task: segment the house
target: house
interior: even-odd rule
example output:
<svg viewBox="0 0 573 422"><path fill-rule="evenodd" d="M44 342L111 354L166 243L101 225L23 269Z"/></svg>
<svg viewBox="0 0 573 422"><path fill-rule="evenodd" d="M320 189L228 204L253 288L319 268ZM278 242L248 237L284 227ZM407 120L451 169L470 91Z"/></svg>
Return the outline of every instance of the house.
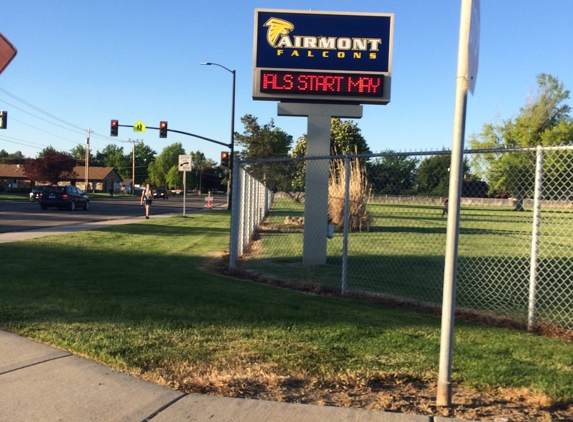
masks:
<svg viewBox="0 0 573 422"><path fill-rule="evenodd" d="M15 188L23 186L26 187L29 185L23 185L18 181L27 180L23 173L23 166L20 164L0 164L0 191L4 190L5 187L11 188Z"/></svg>
<svg viewBox="0 0 573 422"><path fill-rule="evenodd" d="M85 191L93 191L107 192L112 188L117 191L121 188L122 178L114 167L100 167L90 166L87 170L87 175L89 179L89 190L86 187L86 170L85 166L75 166L72 174L63 174L60 178L60 183L73 185ZM24 173L24 167L20 164L0 164L0 184L13 188L23 187L30 188L34 185L27 177Z"/></svg>

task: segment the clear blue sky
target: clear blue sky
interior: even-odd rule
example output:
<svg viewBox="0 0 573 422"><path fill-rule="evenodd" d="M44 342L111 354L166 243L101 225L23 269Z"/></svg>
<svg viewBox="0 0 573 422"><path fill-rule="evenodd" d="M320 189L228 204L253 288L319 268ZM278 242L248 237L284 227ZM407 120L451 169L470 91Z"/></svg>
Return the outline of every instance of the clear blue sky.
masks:
<svg viewBox="0 0 573 422"><path fill-rule="evenodd" d="M159 139L158 132L135 133L129 128L120 128L119 138L109 138L109 123L112 118L131 125L140 120L148 126L158 126L160 120L168 120L170 129L178 129L225 142L230 140L232 75L223 69L212 66L201 66L199 62L214 62L237 71L235 130L242 132L240 117L248 113L257 117L262 125L273 119L278 127L297 138L307 131L305 118L277 117L277 102L252 101L253 23L255 8L390 13L395 14L391 102L385 106L364 105L364 117L357 122L372 151L434 150L451 147L459 24L461 0L438 1L414 0L291 1L167 0L158 1L138 0L1 0L0 31L18 48L18 55L0 77L0 108L9 112L8 130L0 131L0 148L34 157L47 145L65 151L84 143L87 128L92 129L91 150L100 150L112 142L131 151L130 139L141 139L159 154L166 145L181 141L187 152L199 150L218 162L221 146L186 136L170 133L167 139ZM569 90L573 88L573 0L481 0L481 27L479 72L474 96L468 96L466 136L479 131L483 124L513 117L535 90L537 73L548 73L559 78Z"/></svg>

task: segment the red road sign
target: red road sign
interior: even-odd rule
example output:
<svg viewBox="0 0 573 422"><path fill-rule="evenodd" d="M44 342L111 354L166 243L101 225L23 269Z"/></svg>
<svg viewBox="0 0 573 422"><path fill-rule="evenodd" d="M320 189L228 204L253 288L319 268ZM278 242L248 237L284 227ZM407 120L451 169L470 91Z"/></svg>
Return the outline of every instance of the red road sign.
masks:
<svg viewBox="0 0 573 422"><path fill-rule="evenodd" d="M17 54L17 50L4 35L0 32L0 75L8 65Z"/></svg>

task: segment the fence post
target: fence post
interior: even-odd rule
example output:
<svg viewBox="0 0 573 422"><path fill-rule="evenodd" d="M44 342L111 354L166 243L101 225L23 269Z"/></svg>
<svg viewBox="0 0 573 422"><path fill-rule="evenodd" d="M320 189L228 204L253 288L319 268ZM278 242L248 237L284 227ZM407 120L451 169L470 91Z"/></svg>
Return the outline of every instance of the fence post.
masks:
<svg viewBox="0 0 573 422"><path fill-rule="evenodd" d="M241 192L242 188L241 177L236 177L235 177L233 189L237 192L231 197L232 202L231 207L231 228L230 235L229 258L229 269L231 272L235 268L239 253L239 249L241 220L241 211L240 200L242 196ZM234 160L232 171L234 175L239 176L238 169L239 169L238 160Z"/></svg>
<svg viewBox="0 0 573 422"><path fill-rule="evenodd" d="M348 256L348 234L349 214L350 202L349 198L350 194L350 172L351 174L350 158L347 153L345 160L345 183L344 210L343 235L342 265L342 286L341 291L343 295L346 294L347 288L347 274L348 270L347 266Z"/></svg>
<svg viewBox="0 0 573 422"><path fill-rule="evenodd" d="M531 248L530 267L529 299L528 310L528 330L532 331L535 320L538 267L539 245L539 239L541 219L541 203L543 175L543 152L542 147L538 144L536 155L535 186L534 196L533 219Z"/></svg>

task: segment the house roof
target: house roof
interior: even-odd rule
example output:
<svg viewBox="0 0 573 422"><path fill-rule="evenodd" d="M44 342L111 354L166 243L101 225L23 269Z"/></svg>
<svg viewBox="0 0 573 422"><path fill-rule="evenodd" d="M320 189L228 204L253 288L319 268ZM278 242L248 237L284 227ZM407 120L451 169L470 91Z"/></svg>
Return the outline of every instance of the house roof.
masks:
<svg viewBox="0 0 573 422"><path fill-rule="evenodd" d="M88 175L90 180L103 180L110 176L111 173L115 173L119 179L119 180L123 180L117 171L114 167L100 167L90 166L88 170ZM73 172L75 175L71 178L69 174L61 176L62 180L85 180L85 166L75 166Z"/></svg>
<svg viewBox="0 0 573 422"><path fill-rule="evenodd" d="M0 178L5 178L28 179L24 172L24 166L20 164L0 164ZM117 171L114 167L101 167L89 166L89 180L105 180L111 173L115 173L120 180L123 180ZM76 174L72 177L69 175L62 175L61 180L85 180L85 166L75 166L73 172Z"/></svg>
<svg viewBox="0 0 573 422"><path fill-rule="evenodd" d="M19 164L0 164L0 178L27 178L24 175L24 170L23 165Z"/></svg>

